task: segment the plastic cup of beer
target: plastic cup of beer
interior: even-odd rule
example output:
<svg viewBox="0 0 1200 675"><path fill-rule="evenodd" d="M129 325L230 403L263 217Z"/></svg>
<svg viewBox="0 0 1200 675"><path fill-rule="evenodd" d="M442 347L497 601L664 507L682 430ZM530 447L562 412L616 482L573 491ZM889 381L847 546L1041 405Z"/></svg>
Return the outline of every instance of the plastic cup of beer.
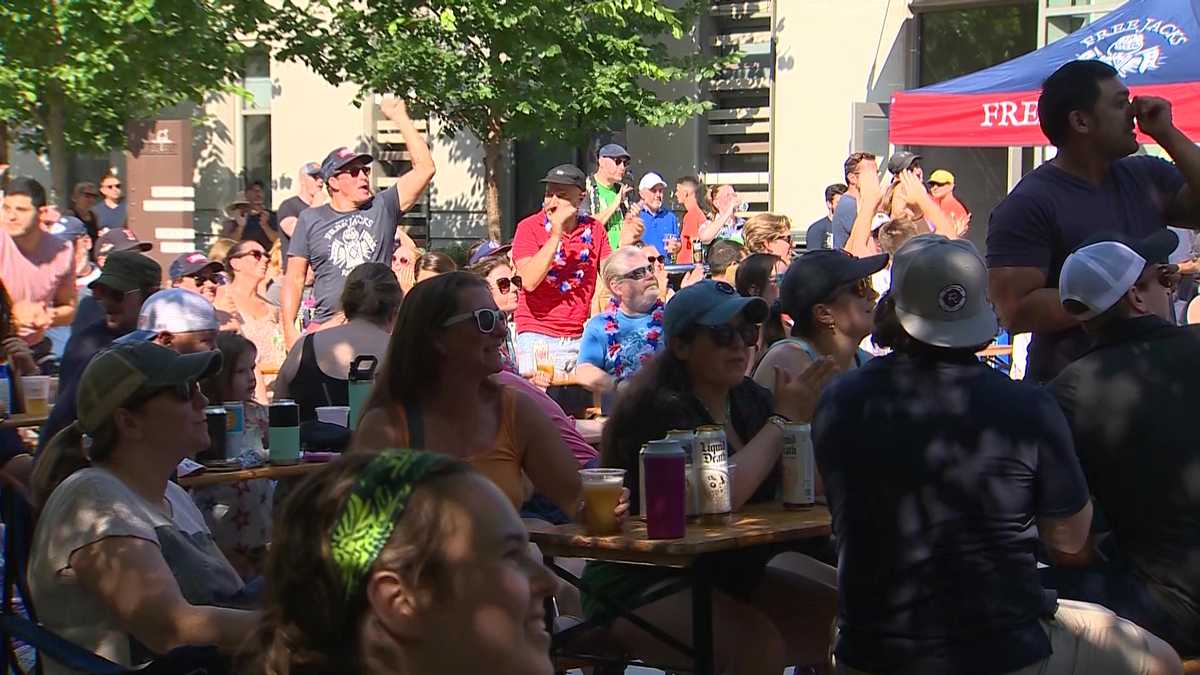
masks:
<svg viewBox="0 0 1200 675"><path fill-rule="evenodd" d="M535 346L533 351L535 366L537 373L544 375L548 382L553 382L555 377L555 363L548 345L540 344Z"/></svg>
<svg viewBox="0 0 1200 675"><path fill-rule="evenodd" d="M46 376L24 376L21 380L25 404L25 410L26 414L37 417L46 416L49 410L49 396L50 378Z"/></svg>
<svg viewBox="0 0 1200 675"><path fill-rule="evenodd" d="M595 468L580 470L584 503L584 512L583 517L585 528L588 534L598 536L611 535L620 533L620 523L615 514L615 510L620 500L624 485L625 469L611 469Z"/></svg>

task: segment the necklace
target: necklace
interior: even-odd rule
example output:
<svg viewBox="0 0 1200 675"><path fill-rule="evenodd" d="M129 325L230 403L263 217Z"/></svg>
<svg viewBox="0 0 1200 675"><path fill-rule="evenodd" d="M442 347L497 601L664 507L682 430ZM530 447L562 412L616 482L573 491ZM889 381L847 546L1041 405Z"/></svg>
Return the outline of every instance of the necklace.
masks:
<svg viewBox="0 0 1200 675"><path fill-rule="evenodd" d="M576 270L570 275L563 278L567 264L567 259L564 249L564 243L561 239L553 257L552 266L546 277L551 284L557 287L561 294L566 294L581 287L585 276L583 265L591 259L591 245L593 241L593 230L590 218L580 217L578 225L584 228L580 236L580 242L585 246L578 252ZM551 225L547 215L544 225L547 233L551 232Z"/></svg>
<svg viewBox="0 0 1200 675"><path fill-rule="evenodd" d="M619 342L619 300L614 296L609 302L604 313L604 329L607 339L606 357L613 361L613 376L619 382L625 378L625 358L622 358L623 345ZM663 303L657 300L650 310L650 321L644 333L645 342L635 347L638 351L629 357L638 359L638 367L642 366L653 357L659 348L662 336Z"/></svg>

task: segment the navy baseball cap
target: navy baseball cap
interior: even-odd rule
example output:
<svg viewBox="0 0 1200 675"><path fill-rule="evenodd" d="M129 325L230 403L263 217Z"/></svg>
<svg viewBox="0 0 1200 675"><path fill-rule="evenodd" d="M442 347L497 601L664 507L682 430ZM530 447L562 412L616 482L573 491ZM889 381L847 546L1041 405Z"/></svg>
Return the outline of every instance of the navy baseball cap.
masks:
<svg viewBox="0 0 1200 675"><path fill-rule="evenodd" d="M664 309L663 328L668 338L679 335L692 325L713 326L723 325L741 313L750 323L761 323L768 315L768 305L762 298L740 296L732 285L721 281L703 280L681 290L673 296Z"/></svg>
<svg viewBox="0 0 1200 675"><path fill-rule="evenodd" d="M88 234L86 226L79 218L72 216L63 216L57 222L50 226L48 233L62 240L70 242Z"/></svg>
<svg viewBox="0 0 1200 675"><path fill-rule="evenodd" d="M600 148L598 155L599 157L618 158L623 157L627 159L631 157L624 147L615 143L609 143Z"/></svg>
<svg viewBox="0 0 1200 675"><path fill-rule="evenodd" d="M858 258L842 250L815 250L803 254L793 261L785 273L780 285L780 301L783 312L794 317L804 315L816 304L828 298L840 285L868 277L884 268L889 260L887 254Z"/></svg>
<svg viewBox="0 0 1200 675"><path fill-rule="evenodd" d="M327 181L342 168L355 161L364 159L370 162L374 161L373 156L369 154L356 152L344 146L332 150L326 157L321 164L320 169L320 176Z"/></svg>
<svg viewBox="0 0 1200 675"><path fill-rule="evenodd" d="M478 245L476 249L471 254L468 261L468 266L472 266L484 259L506 253L512 248L511 245L503 245L493 240L486 240Z"/></svg>
<svg viewBox="0 0 1200 675"><path fill-rule="evenodd" d="M543 179L538 182L555 184L572 185L584 190L586 187L586 176L580 169L572 164L562 164L551 169Z"/></svg>
<svg viewBox="0 0 1200 675"><path fill-rule="evenodd" d="M178 280L186 276L197 274L207 269L214 271L221 271L225 268L221 262L211 261L201 252L193 251L178 255L170 264L168 270L168 277L173 280Z"/></svg>

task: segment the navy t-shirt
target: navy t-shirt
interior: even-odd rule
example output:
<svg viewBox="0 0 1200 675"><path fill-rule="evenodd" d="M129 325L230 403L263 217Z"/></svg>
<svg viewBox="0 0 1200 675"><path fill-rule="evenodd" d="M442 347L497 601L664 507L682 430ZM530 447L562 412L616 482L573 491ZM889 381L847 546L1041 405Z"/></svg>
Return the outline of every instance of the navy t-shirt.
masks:
<svg viewBox="0 0 1200 675"><path fill-rule="evenodd" d="M833 243L832 238L832 219L827 216L812 223L807 230L805 242L806 250L810 251L831 248Z"/></svg>
<svg viewBox="0 0 1200 675"><path fill-rule="evenodd" d="M959 359L893 353L840 376L823 391L813 423L813 444L829 502L837 541L840 633L834 653L847 665L865 672L994 675L1019 669L1048 657L1051 645L1038 620L1054 614L1055 595L1042 589L1036 568L1037 518L1073 516L1088 503L1088 491L1065 418L1052 397L1038 387L1010 380L967 355Z"/></svg>
<svg viewBox="0 0 1200 675"><path fill-rule="evenodd" d="M831 221L832 242L834 250L839 250L844 248L851 234L854 222L857 215L857 198L845 193L836 206Z"/></svg>
<svg viewBox="0 0 1200 675"><path fill-rule="evenodd" d="M1097 232L1116 231L1139 240L1169 225L1163 214L1185 180L1173 164L1152 156L1125 157L1114 162L1104 183L1098 187L1049 163L1040 166L1022 179L1013 191L991 213L987 241L987 261L989 268L1010 267L1033 267L1043 269L1047 274L1046 288L1057 288L1059 273L1066 256ZM1081 328L1076 327L1059 333L1034 335L1030 347L1026 377L1037 382L1047 382L1091 345Z"/></svg>

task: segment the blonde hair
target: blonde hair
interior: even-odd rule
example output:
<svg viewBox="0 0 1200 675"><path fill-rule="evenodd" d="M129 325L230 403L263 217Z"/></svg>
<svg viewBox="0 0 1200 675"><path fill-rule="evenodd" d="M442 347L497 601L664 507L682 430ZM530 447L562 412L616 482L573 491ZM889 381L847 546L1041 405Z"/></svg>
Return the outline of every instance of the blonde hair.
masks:
<svg viewBox="0 0 1200 675"><path fill-rule="evenodd" d="M282 251L281 240L276 239L273 243L269 253L268 265L266 277L268 279L278 278L282 273Z"/></svg>
<svg viewBox="0 0 1200 675"><path fill-rule="evenodd" d="M791 221L787 216L769 213L761 213L750 217L746 222L743 229L743 237L747 251L751 253L766 253L768 243L776 239L791 236Z"/></svg>
<svg viewBox="0 0 1200 675"><path fill-rule="evenodd" d="M215 240L210 246L207 252L207 258L211 261L219 262L224 264L230 252L238 243L236 240L222 237Z"/></svg>

